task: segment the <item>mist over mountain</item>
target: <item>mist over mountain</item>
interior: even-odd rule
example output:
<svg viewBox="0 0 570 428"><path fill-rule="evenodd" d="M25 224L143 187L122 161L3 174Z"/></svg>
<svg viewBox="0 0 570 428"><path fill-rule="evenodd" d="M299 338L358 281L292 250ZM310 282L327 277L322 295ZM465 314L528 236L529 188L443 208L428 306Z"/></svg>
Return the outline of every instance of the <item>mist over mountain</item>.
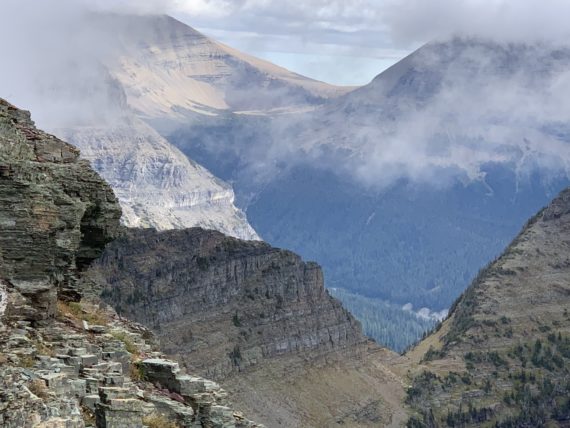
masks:
<svg viewBox="0 0 570 428"><path fill-rule="evenodd" d="M202 225L249 239L257 236L233 202L233 193L221 179L235 187L238 207L245 211L255 230L270 243L296 251L323 264L329 286L416 310L445 311L482 265L497 255L528 217L568 183L568 119L569 52L554 29L533 40L496 33L456 36L452 27L360 89L340 88L315 81L239 52L213 40L175 19L122 2L117 10L102 1L89 8L82 1L61 14L59 9L39 8L29 17L37 30L4 47L13 59L1 72L3 89L16 102L24 102L34 110L39 124L71 138L115 187L125 209L127 225L154 225L163 228ZM39 51L46 67L33 67L22 52ZM168 152L163 168L148 168ZM185 161L182 153L213 173ZM2 30L16 31L10 22ZM145 150L132 153L144 141ZM14 6L14 14L26 10Z"/></svg>
<svg viewBox="0 0 570 428"><path fill-rule="evenodd" d="M41 0L6 0L0 7L0 392L0 426L45 426L254 428L275 427L526 427L570 426L570 47L569 4L561 0L432 0L309 0L288 5L264 0ZM303 76L220 43L195 28L244 48L244 40L289 54L354 54L354 72L361 54L376 55L389 47L410 53L362 87L338 87Z"/></svg>
<svg viewBox="0 0 570 428"><path fill-rule="evenodd" d="M567 96L569 49L546 43L521 44L495 43L476 38L452 38L447 41L428 44L376 78L372 83L331 101L309 113L271 118L230 116L215 119L199 118L185 129L172 134L168 139L222 178L233 181L241 204L258 232L275 245L291 248L323 264L329 286L353 290L366 296L438 311L447 308L483 264L496 257L529 217L568 183L569 142Z"/></svg>
<svg viewBox="0 0 570 428"><path fill-rule="evenodd" d="M133 227L155 227L160 230L196 226L214 229L244 239L260 239L248 222L244 213L234 206L234 191L229 184L222 181L184 155L138 117L127 94L128 87L117 78L120 60L132 46L123 38L131 32L138 38L148 23L142 15L126 16L108 12L96 5L88 8L83 3L58 5L51 9L45 5L33 10L28 2L18 4L10 2L14 15L27 18L34 25L35 31L25 33L20 39L8 42L10 32L15 31L12 20L1 26L4 36L1 47L8 59L0 74L0 89L17 103L30 105L37 113L38 123L81 148L85 156L113 187L124 209L123 224ZM175 21L165 17L156 17L156 22ZM42 68L28 62L32 55Z"/></svg>

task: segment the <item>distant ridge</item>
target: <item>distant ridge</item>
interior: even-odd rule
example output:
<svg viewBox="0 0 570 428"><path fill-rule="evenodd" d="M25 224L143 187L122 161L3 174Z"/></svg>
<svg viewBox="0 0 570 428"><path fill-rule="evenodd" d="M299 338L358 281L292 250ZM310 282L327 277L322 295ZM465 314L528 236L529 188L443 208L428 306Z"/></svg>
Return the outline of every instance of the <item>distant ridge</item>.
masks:
<svg viewBox="0 0 570 428"><path fill-rule="evenodd" d="M109 67L112 75L121 83L125 90L128 104L142 117L149 120L183 118L186 113L216 114L222 111L254 111L261 112L297 110L319 104L325 100L345 93L353 88L334 86L305 77L268 62L243 53L209 38L187 25L169 16L99 15L96 21L103 28L113 24L119 41L120 55Z"/></svg>

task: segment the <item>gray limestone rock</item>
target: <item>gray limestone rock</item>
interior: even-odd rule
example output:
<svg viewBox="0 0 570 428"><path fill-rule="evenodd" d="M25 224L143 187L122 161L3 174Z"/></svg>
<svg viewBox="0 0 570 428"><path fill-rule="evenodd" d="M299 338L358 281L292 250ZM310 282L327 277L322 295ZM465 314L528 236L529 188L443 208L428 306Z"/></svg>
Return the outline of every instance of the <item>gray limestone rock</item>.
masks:
<svg viewBox="0 0 570 428"><path fill-rule="evenodd" d="M131 229L107 248L103 255L90 269L87 274L103 285L102 297L122 314L153 329L167 353L183 356L185 363L200 375L208 378L221 379L273 358L289 355L302 355L309 358L327 355L332 352L355 349L366 341L359 324L347 310L325 290L322 270L317 264L304 261L292 252L273 248L266 243L241 241L216 232L195 228L185 230L158 232L153 230Z"/></svg>
<svg viewBox="0 0 570 428"><path fill-rule="evenodd" d="M22 294L31 300L33 311L26 315L36 322L54 317L57 294L73 289L76 281L77 272L99 255L105 244L117 236L121 211L117 201L111 189L90 166L87 162L79 158L79 151L74 147L35 128L29 114L0 99L0 226L0 277L6 280Z"/></svg>
<svg viewBox="0 0 570 428"><path fill-rule="evenodd" d="M71 307L70 299L79 300L83 291L78 286L86 267L119 232L120 208L109 186L80 157L77 149L35 128L29 114L0 99L0 426L8 428L36 427L81 428L96 422L98 428L128 428L143 427L143 417L167 408L183 426L196 426L198 416L207 426L222 427L221 423L210 420L206 414L195 414L192 406L174 392L166 393L138 376L135 361L147 353L160 360L163 356L154 346L152 334L142 326L119 317L109 308L105 310L100 301L73 303L79 306ZM222 393L206 386L200 396L205 407L221 405ZM167 362L172 380L178 382L178 363ZM105 325L89 325L86 313L105 321ZM213 382L201 380L202 384L212 386Z"/></svg>

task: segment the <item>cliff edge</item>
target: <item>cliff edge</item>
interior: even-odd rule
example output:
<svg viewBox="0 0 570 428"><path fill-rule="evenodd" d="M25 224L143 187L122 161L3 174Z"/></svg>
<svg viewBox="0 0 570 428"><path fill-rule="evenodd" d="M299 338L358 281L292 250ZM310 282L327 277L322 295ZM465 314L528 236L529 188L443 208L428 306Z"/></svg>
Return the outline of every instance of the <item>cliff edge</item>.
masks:
<svg viewBox="0 0 570 428"><path fill-rule="evenodd" d="M231 408L227 393L214 382L184 373L177 362L167 359L159 350L151 332L142 326L120 317L109 307L96 298L82 298L84 282L83 273L93 259L99 256L105 245L119 235L121 210L110 186L96 174L73 146L35 128L29 114L0 99L0 426L11 428L33 427L74 428L93 426L100 428L137 427L217 427L221 428L260 427Z"/></svg>

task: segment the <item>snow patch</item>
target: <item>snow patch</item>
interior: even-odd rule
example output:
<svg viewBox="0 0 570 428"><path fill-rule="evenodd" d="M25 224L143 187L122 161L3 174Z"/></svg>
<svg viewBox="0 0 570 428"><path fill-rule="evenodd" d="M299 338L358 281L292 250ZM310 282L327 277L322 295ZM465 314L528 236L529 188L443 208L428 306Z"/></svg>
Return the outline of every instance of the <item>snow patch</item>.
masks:
<svg viewBox="0 0 570 428"><path fill-rule="evenodd" d="M433 311L426 307L421 308L415 312L412 303L408 303L402 306L402 310L413 313L420 319L430 320L443 321L448 315L449 311L448 309L444 309L440 311Z"/></svg>
<svg viewBox="0 0 570 428"><path fill-rule="evenodd" d="M6 285L1 282L0 283L0 319L2 318L5 312L7 305L8 301L8 297Z"/></svg>

